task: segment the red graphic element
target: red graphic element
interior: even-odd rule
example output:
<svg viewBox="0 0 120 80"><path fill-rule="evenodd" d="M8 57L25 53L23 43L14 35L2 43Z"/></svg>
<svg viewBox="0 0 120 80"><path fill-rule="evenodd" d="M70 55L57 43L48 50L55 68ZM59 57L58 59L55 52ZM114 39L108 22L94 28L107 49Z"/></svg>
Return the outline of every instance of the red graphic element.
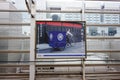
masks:
<svg viewBox="0 0 120 80"><path fill-rule="evenodd" d="M38 21L40 22L36 22L36 24L44 24L52 26L60 27L64 26L62 27L69 27L82 28L82 25L78 23L74 23L66 22L59 22L55 21L57 22L51 21Z"/></svg>

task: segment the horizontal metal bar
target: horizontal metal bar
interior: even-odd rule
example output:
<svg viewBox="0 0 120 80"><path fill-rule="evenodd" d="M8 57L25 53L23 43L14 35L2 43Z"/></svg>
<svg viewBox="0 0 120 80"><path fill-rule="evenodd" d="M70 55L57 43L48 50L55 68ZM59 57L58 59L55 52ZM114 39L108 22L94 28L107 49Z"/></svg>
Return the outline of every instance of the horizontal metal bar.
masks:
<svg viewBox="0 0 120 80"><path fill-rule="evenodd" d="M36 12L47 13L81 13L81 9L80 11L68 10L61 11L59 10L36 10ZM29 12L26 10L0 10L0 12Z"/></svg>
<svg viewBox="0 0 120 80"><path fill-rule="evenodd" d="M90 36L86 37L86 39L120 39L120 37L107 36ZM0 36L0 39L30 39L30 37L19 37L7 36Z"/></svg>
<svg viewBox="0 0 120 80"><path fill-rule="evenodd" d="M86 72L86 76L88 74L119 74L120 76L120 72L95 72L89 73L91 72L87 73Z"/></svg>
<svg viewBox="0 0 120 80"><path fill-rule="evenodd" d="M37 73L36 76L41 75L80 75L80 72L49 72L45 73L47 72L43 72L41 73ZM30 74L28 73L0 73L0 76L28 76Z"/></svg>
<svg viewBox="0 0 120 80"><path fill-rule="evenodd" d="M0 10L0 12L28 12L28 10L9 10L5 9L7 10L3 9L5 10Z"/></svg>
<svg viewBox="0 0 120 80"><path fill-rule="evenodd" d="M5 67L3 68L8 67L29 67L29 64L14 64L10 63L12 64L0 64L0 67Z"/></svg>
<svg viewBox="0 0 120 80"><path fill-rule="evenodd" d="M107 79L105 80L109 79L113 79L118 80L120 79L119 75L120 77L120 75L116 74L108 75L109 74L104 75L106 74L102 75L85 75L87 79L91 79L91 80L100 78L103 79ZM23 79L27 80L26 79L30 77L28 76L10 76L4 77L6 76L0 76L0 79ZM54 78L52 77L56 78L54 77L58 76L56 77L61 78L61 76L57 75L59 76L56 75L54 74L55 75L50 75L46 76L45 74L44 76L42 75L36 74L36 78L39 79L41 78L44 79L48 78L47 79L49 78ZM67 77L77 78L81 77L81 75L64 75L64 77L69 78Z"/></svg>
<svg viewBox="0 0 120 80"><path fill-rule="evenodd" d="M11 79L16 80L20 79L25 80L27 79L28 80L29 76L5 76L7 77L3 76L0 76L0 80L2 79L5 80L5 79L10 80Z"/></svg>
<svg viewBox="0 0 120 80"><path fill-rule="evenodd" d="M95 80L100 79L109 80L113 79L111 80L119 80L120 78L120 74L86 74L85 77L86 75L86 79Z"/></svg>
<svg viewBox="0 0 120 80"><path fill-rule="evenodd" d="M21 64L30 63L35 63L48 62L52 62L54 61L49 61L44 59L44 61L42 60L41 62L41 57L39 61L0 61L2 63L23 63ZM70 62L77 61L81 61L81 58L77 59L73 59L69 58L67 61L67 59L63 60L57 60L53 62ZM107 60L109 59L105 60L107 59L101 60L91 60L87 59L84 61L105 61L109 62L107 61L112 62L120 62L120 60L109 60L111 59ZM43 59L43 58L42 57L42 59ZM49 64L48 63L48 65L49 65Z"/></svg>
<svg viewBox="0 0 120 80"><path fill-rule="evenodd" d="M102 10L105 11L112 11L115 12L113 11L119 12L119 9L97 9L93 8L95 9L88 8L84 9L87 10L98 11Z"/></svg>
<svg viewBox="0 0 120 80"><path fill-rule="evenodd" d="M78 71L74 72L76 71L68 72L63 71L65 72L60 71L62 72L39 72L35 75L37 76L38 75L81 75L83 74L79 71Z"/></svg>
<svg viewBox="0 0 120 80"><path fill-rule="evenodd" d="M18 23L14 22L16 23L0 23L0 25L9 25L11 25L6 27L15 27L15 26L18 27L26 26L30 26L30 23ZM16 25L17 25L18 26L16 26ZM0 27L1 27L2 26L0 26Z"/></svg>
<svg viewBox="0 0 120 80"><path fill-rule="evenodd" d="M82 75L82 72L79 71L72 71L72 72L39 72L39 73L36 73L36 76L40 76L40 75L49 75L50 78L50 75L78 75L81 76ZM115 73L118 76L120 75L120 72L92 72L92 73L85 73L86 74L86 77L90 76L89 77L98 77L98 76L105 76L106 75L106 76L109 76L108 74L113 74L113 76L115 76ZM29 73L0 73L0 76L4 77L3 76L5 77L5 76L13 76L13 77L15 76L18 77L18 76L24 76L25 77L25 76L29 76ZM102 73L103 75L101 75ZM91 74L93 74L91 75ZM93 76L92 76L93 75ZM111 76L112 76L112 75Z"/></svg>
<svg viewBox="0 0 120 80"><path fill-rule="evenodd" d="M88 36L87 39L120 39L120 37L107 36Z"/></svg>
<svg viewBox="0 0 120 80"><path fill-rule="evenodd" d="M50 75L53 75L54 76L54 75L78 75L81 76L82 74L81 72L39 72L39 73L36 73L36 76L40 76L40 75L49 75L50 78ZM94 77L98 77L99 75L96 74L103 74L107 76L107 74L113 74L113 76L116 76L114 74L118 74L117 76L119 76L119 74L120 72L111 72L109 73L109 72L93 72L93 73L85 73L86 74L86 77L93 77L94 76ZM5 76L13 76L13 77L15 76L18 77L18 76L22 76L24 77L29 75L29 73L0 73L0 76L2 76L3 77L4 76L5 77ZM90 74L95 74L92 76ZM100 75L101 76L101 75ZM109 76L109 75L108 75ZM112 76L112 75L111 75Z"/></svg>
<svg viewBox="0 0 120 80"><path fill-rule="evenodd" d="M81 67L83 65L79 64L37 64L36 67Z"/></svg>
<svg viewBox="0 0 120 80"><path fill-rule="evenodd" d="M101 53L119 53L120 51L120 50L87 50L87 53L92 52L99 53L103 52ZM0 50L0 53L30 53L30 51L28 50Z"/></svg>
<svg viewBox="0 0 120 80"><path fill-rule="evenodd" d="M93 80L93 79L97 79L101 77L101 79L106 79L107 80L107 79L115 79L115 80L119 80L120 79L120 77L119 77L120 75L116 75L116 74L115 75L104 75L104 76L100 76L98 75L98 76L97 75L93 75L91 76L91 75L86 75L86 77L87 79ZM27 79L28 80L29 76L7 76L6 78L5 76L0 76L0 79L8 79L9 80L9 79L13 79L14 80L14 79L23 79L24 80L25 79L26 80ZM43 76L43 75L40 76L40 75L38 75L36 76L36 79L41 79L42 78L43 79L54 77L55 78L57 76L58 77L61 78L61 76L58 75L58 76L57 75L49 75L49 76L47 76L45 75ZM75 78L75 77L81 77L81 75L64 75L64 77L67 77L68 78L69 77ZM46 76L45 78L44 76ZM69 76L67 77L67 76Z"/></svg>
<svg viewBox="0 0 120 80"><path fill-rule="evenodd" d="M98 53L119 53L120 51L120 50L87 50L87 53L93 52Z"/></svg>
<svg viewBox="0 0 120 80"><path fill-rule="evenodd" d="M36 64L36 67L81 67L83 65L79 64ZM29 63L27 64L28 63L24 64L20 63L22 64L16 64L10 63L12 64L0 64L0 67L29 67L30 64ZM120 64L116 64L115 63L111 64L85 64L86 68L87 67L99 66L97 67L101 66L120 66Z"/></svg>
<svg viewBox="0 0 120 80"><path fill-rule="evenodd" d="M102 27L112 27L113 26L120 27L120 24L93 24L87 23L86 26L94 26L99 27L97 26Z"/></svg>
<svg viewBox="0 0 120 80"><path fill-rule="evenodd" d="M30 51L28 50L0 50L0 53L30 53Z"/></svg>
<svg viewBox="0 0 120 80"><path fill-rule="evenodd" d="M83 11L79 10L81 11L69 10L61 10L63 11L57 10L37 10L37 12L44 13L81 13Z"/></svg>
<svg viewBox="0 0 120 80"><path fill-rule="evenodd" d="M39 75L54 75L52 74L59 75L82 75L82 72L78 71L74 71L70 72L40 72L36 74ZM84 73L89 75L90 74L105 74L103 75L108 74L120 74L120 72L94 72L92 73Z"/></svg>
<svg viewBox="0 0 120 80"><path fill-rule="evenodd" d="M86 78L87 80L96 80L100 78L100 79L109 80L112 79L112 80L119 80L120 78L119 75L111 75L111 76L92 76L92 77L88 75L86 75ZM23 79L23 80L25 79L25 80L28 80L29 77L23 76L23 77L21 76L21 77L17 77L15 76L13 77L13 76L10 76L9 77L7 76L6 78L5 76L0 76L0 79L8 79L9 80L9 79L13 79L14 80L14 79L17 79L18 80L18 79ZM40 76L40 75L36 76L36 79L41 79L42 78L42 79L46 79L46 77L47 77L47 80L48 78L53 78L53 77L56 78L56 76L57 76L58 78L61 78L61 76L58 75L58 76L57 75L49 75L49 76L47 76L45 75L46 77L43 77L43 75ZM72 77L74 79L74 78L77 79L77 78L74 77L78 77L78 76L81 77L81 75L75 75L75 76L72 75L67 75L67 76L66 75L64 75L64 78L66 76L68 78L68 77ZM68 76L68 77L67 76Z"/></svg>
<svg viewBox="0 0 120 80"><path fill-rule="evenodd" d="M110 76L114 77L112 76L120 76L120 74L105 74L101 75L97 74L99 75L95 74L97 75L94 74L92 75L84 75L88 78L89 77L101 77ZM36 77L45 78L56 77L57 75L53 74L55 75L48 75L50 76L43 75L45 76L41 75L37 75ZM75 78L80 77L82 76L80 75L64 75L64 77L68 77L66 76L73 77L77 77ZM62 77L60 76L58 74L58 77ZM97 78L97 79L98 79L99 78Z"/></svg>
<svg viewBox="0 0 120 80"><path fill-rule="evenodd" d="M0 39L30 39L30 37L11 37L13 36L9 37L11 36L5 37L0 36Z"/></svg>
<svg viewBox="0 0 120 80"><path fill-rule="evenodd" d="M98 77L100 76L96 77L98 76L94 77L90 77L89 76L87 77L86 75L86 79L89 80L95 80L99 79L110 80L119 80L120 78L118 75L117 77L113 75L114 76L102 76Z"/></svg>
<svg viewBox="0 0 120 80"><path fill-rule="evenodd" d="M116 80L120 79L120 74L93 74L91 75L86 75L86 79L87 77L88 79L91 78L97 78L95 79L101 78L105 80L108 80L113 79L111 80L115 79L115 80L118 79ZM92 80L94 79L90 79ZM118 78L116 78L116 77L117 77Z"/></svg>
<svg viewBox="0 0 120 80"><path fill-rule="evenodd" d="M74 72L76 71L71 71L73 72L40 72L36 74L39 75L82 75L82 72L78 71ZM101 74L105 74L103 75L110 74L118 74L117 77L120 73L120 72L94 72L92 73L85 73L86 75L95 74L93 75Z"/></svg>
<svg viewBox="0 0 120 80"><path fill-rule="evenodd" d="M116 64L115 63L111 64L85 64L86 67L90 67L97 66L120 66L120 64Z"/></svg>
<svg viewBox="0 0 120 80"><path fill-rule="evenodd" d="M39 64L41 65L36 65L36 67L44 67L42 66L47 67L49 66L50 67L69 67L67 66L72 67L81 67L83 65L79 64ZM120 64L85 64L86 68L87 67L100 66L120 66Z"/></svg>
<svg viewBox="0 0 120 80"><path fill-rule="evenodd" d="M93 24L87 23L86 26L90 26L103 27L109 27L113 26L120 27L120 24ZM0 23L0 25L11 25L13 25L9 27L14 27L16 25L20 25L16 27L20 27L25 26L30 26L30 23ZM23 26L21 26L21 25L22 25ZM3 26L0 26L1 27ZM9 26L7 26L7 27L8 27Z"/></svg>
<svg viewBox="0 0 120 80"><path fill-rule="evenodd" d="M17 76L15 77L20 76L29 76L29 73L0 73L0 76Z"/></svg>
<svg viewBox="0 0 120 80"><path fill-rule="evenodd" d="M114 11L110 10L105 10L97 9L99 10L93 9L88 9L84 11L86 12L84 13L92 13L105 14L120 14L120 11L116 11L112 10Z"/></svg>
<svg viewBox="0 0 120 80"><path fill-rule="evenodd" d="M104 14L102 13L107 14L120 14L119 10L116 10L112 9L114 10L110 9L109 10L105 9L101 10L102 9L87 9L86 8L85 13L97 13ZM36 12L43 13L81 13L83 11L79 10L80 11L76 10L78 11L72 10L66 10L62 11L58 10L36 10ZM29 12L26 10L0 10L0 12Z"/></svg>

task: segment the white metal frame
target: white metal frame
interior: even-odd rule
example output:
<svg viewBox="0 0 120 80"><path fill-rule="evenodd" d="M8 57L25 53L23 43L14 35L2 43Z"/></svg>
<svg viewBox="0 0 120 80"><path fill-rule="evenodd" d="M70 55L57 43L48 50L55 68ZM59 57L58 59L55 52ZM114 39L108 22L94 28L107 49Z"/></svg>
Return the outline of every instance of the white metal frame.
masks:
<svg viewBox="0 0 120 80"><path fill-rule="evenodd" d="M34 1L34 3L32 2L33 0L29 0L30 4L30 6L29 6L31 10L30 11L32 16L31 17L31 23L0 23L0 25L27 25L29 26L30 24L31 28L30 43L30 61L34 62L30 64L30 66L29 70L30 68L29 80L35 80L35 63L34 65L35 57L35 13L38 12L44 12L48 13L51 12L53 13L57 11L48 11L36 10L35 0ZM97 10L96 11L92 10L85 10L84 1L85 0L81 0L83 1L82 4L83 2L82 9L82 21L85 21L84 14L85 13L99 13L114 14L119 14L120 12L118 11L109 11L105 10L104 12L101 12ZM82 67L83 74L82 79L85 80L85 59L82 59L82 63L81 65L77 64L78 65L73 64L69 65L65 64L53 65L51 66L83 66ZM89 24L86 26L108 26L110 25L119 27L120 25L120 24ZM88 39L120 39L120 37L115 37L117 38L113 37L88 37ZM29 53L29 51L16 51L18 50L14 51L9 50L7 51L0 51L0 53L9 53L7 52L12 53ZM29 39L29 37L0 37L0 39ZM6 64L8 65L0 65L0 66L4 67L8 66L6 67L10 66L11 68L11 66L16 67L14 66L20 67L18 66L24 67L22 66L26 67L26 66L28 67L29 65L19 64L21 65L12 64L14 65L10 64ZM26 10L0 10L0 12L29 12ZM102 51L98 50L99 51L95 50L88 50L88 52L115 52L119 53L120 51L108 50L103 51L102 49ZM106 66L106 64L86 64L86 66ZM57 12L64 13L79 13L79 11L59 11ZM117 66L117 65L119 66L120 64L111 64L109 65ZM36 65L39 66L50 66L52 65ZM86 0L89 1L100 1L98 0ZM118 1L120 2L119 0L108 0L111 1ZM107 0L99 0L102 1L109 1ZM9 74L12 75L17 75L15 74ZM5 75L5 74L1 74L4 75ZM7 75L8 77L8 74L6 74ZM24 73L23 75L25 75Z"/></svg>
<svg viewBox="0 0 120 80"><path fill-rule="evenodd" d="M82 80L85 80L85 59L83 57L82 62ZM82 0L82 19L80 20L85 21L85 0Z"/></svg>
<svg viewBox="0 0 120 80"><path fill-rule="evenodd" d="M30 61L35 61L35 25L36 19L35 21L36 7L36 1L35 0L33 1L34 0L29 0L30 4L31 14L30 12L31 16L31 21L30 26L31 24L30 28L31 27L30 42ZM29 74L29 80L35 80L35 63L31 63L29 69L30 67L29 71L30 69Z"/></svg>

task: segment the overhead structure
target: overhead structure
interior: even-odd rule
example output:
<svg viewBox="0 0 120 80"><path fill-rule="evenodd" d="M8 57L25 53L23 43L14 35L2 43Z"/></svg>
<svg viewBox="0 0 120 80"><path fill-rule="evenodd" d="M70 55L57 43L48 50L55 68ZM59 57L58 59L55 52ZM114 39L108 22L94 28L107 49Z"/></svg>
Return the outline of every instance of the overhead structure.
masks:
<svg viewBox="0 0 120 80"><path fill-rule="evenodd" d="M0 78L13 78L15 77L16 79L21 78L29 78L29 80L35 80L36 77L44 77L41 75L47 75L51 76L56 75L67 75L76 74L76 76L79 76L83 78L83 80L85 80L85 77L92 80L93 79L97 79L98 77L102 78L103 76L105 79L109 79L109 77L113 79L118 79L120 75L120 73L119 71L103 72L85 72L85 68L88 67L99 67L104 66L108 68L110 66L119 67L120 65L119 63L111 63L113 61L107 60L105 61L110 63L97 63L89 64L83 62L85 61L83 58L82 62L83 60L82 64L78 63L80 64L35 64L42 62L43 59L46 59L46 63L49 58L43 58L39 59L41 60L40 62L35 60L35 28L36 30L35 26L36 20L35 21L36 15L35 17L36 12L41 13L81 13L82 15L81 21L82 19L84 22L85 18L84 17L85 13L108 14L120 14L120 11L118 10L110 10L104 9L104 11L100 11L99 9L85 9L84 6L84 1L105 1L120 2L120 0L77 0L79 1L83 1L83 3L82 10L78 11L61 11L43 10L36 10L36 1L34 0L25 0L26 5L27 9L28 10L0 10L0 12L29 12L29 13L31 16L31 22L29 23L0 23L0 25L9 25L12 27L16 26L14 25L19 25L30 26L31 30L31 32L30 37L17 37L13 36L5 37L1 36L0 39L1 40L11 40L16 39L18 40L23 39L30 39L30 50L0 50L0 53L19 53L17 54L26 53L30 54L30 61L26 61L28 64L25 63L21 61L22 62L8 64L0 64L0 67L26 67L28 68L29 66L29 73L16 73L10 74L12 73L5 74L0 73ZM82 72L78 71L74 72L43 72L37 73L35 72L36 68L37 67L74 67L74 68L78 67L82 68ZM119 40L120 38L120 37L112 36L108 37L104 36L96 36L98 37L93 36L89 36L88 35L87 40L91 39L94 40L104 40L102 41L111 40ZM114 52L119 54L120 50L87 50L88 53L94 52L95 53L108 53L112 54ZM87 23L87 26L92 27L92 26L99 27L110 27L108 26L120 27L120 24L91 24ZM58 58L61 59L67 59L65 58ZM75 59L73 58L67 58L70 59ZM9 76L10 77L5 77L5 76ZM113 62L115 61L114 59ZM23 64L18 64L21 63ZM12 24L13 26L11 26ZM79 59L78 57L77 59ZM58 62L60 62L59 60ZM86 61L87 63L87 60Z"/></svg>

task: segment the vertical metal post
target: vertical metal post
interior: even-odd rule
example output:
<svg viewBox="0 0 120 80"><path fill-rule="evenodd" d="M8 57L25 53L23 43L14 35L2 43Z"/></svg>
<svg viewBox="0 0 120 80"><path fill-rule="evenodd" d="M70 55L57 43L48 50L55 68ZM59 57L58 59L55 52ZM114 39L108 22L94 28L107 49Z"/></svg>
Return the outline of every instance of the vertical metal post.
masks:
<svg viewBox="0 0 120 80"><path fill-rule="evenodd" d="M84 21L85 21L85 0L82 0L82 11L81 20ZM82 80L85 80L85 62L84 64L85 58L83 58L82 60L81 58L82 68Z"/></svg>
<svg viewBox="0 0 120 80"><path fill-rule="evenodd" d="M31 14L31 21L30 26L31 30L30 37L30 61L35 61L35 18L36 8L35 4L36 6L35 1L36 0L32 1L34 0L29 0L30 4ZM29 74L29 80L35 80L35 63L30 63L30 67L29 71L30 69Z"/></svg>
<svg viewBox="0 0 120 80"><path fill-rule="evenodd" d="M82 80L85 80L85 59L82 59Z"/></svg>
<svg viewBox="0 0 120 80"><path fill-rule="evenodd" d="M85 0L82 0L82 18L81 16L82 19L80 20L85 21ZM82 80L85 80L85 62L84 64L85 59L82 59Z"/></svg>
<svg viewBox="0 0 120 80"><path fill-rule="evenodd" d="M85 0L82 0L82 18L81 16L82 19L80 20L85 21Z"/></svg>

